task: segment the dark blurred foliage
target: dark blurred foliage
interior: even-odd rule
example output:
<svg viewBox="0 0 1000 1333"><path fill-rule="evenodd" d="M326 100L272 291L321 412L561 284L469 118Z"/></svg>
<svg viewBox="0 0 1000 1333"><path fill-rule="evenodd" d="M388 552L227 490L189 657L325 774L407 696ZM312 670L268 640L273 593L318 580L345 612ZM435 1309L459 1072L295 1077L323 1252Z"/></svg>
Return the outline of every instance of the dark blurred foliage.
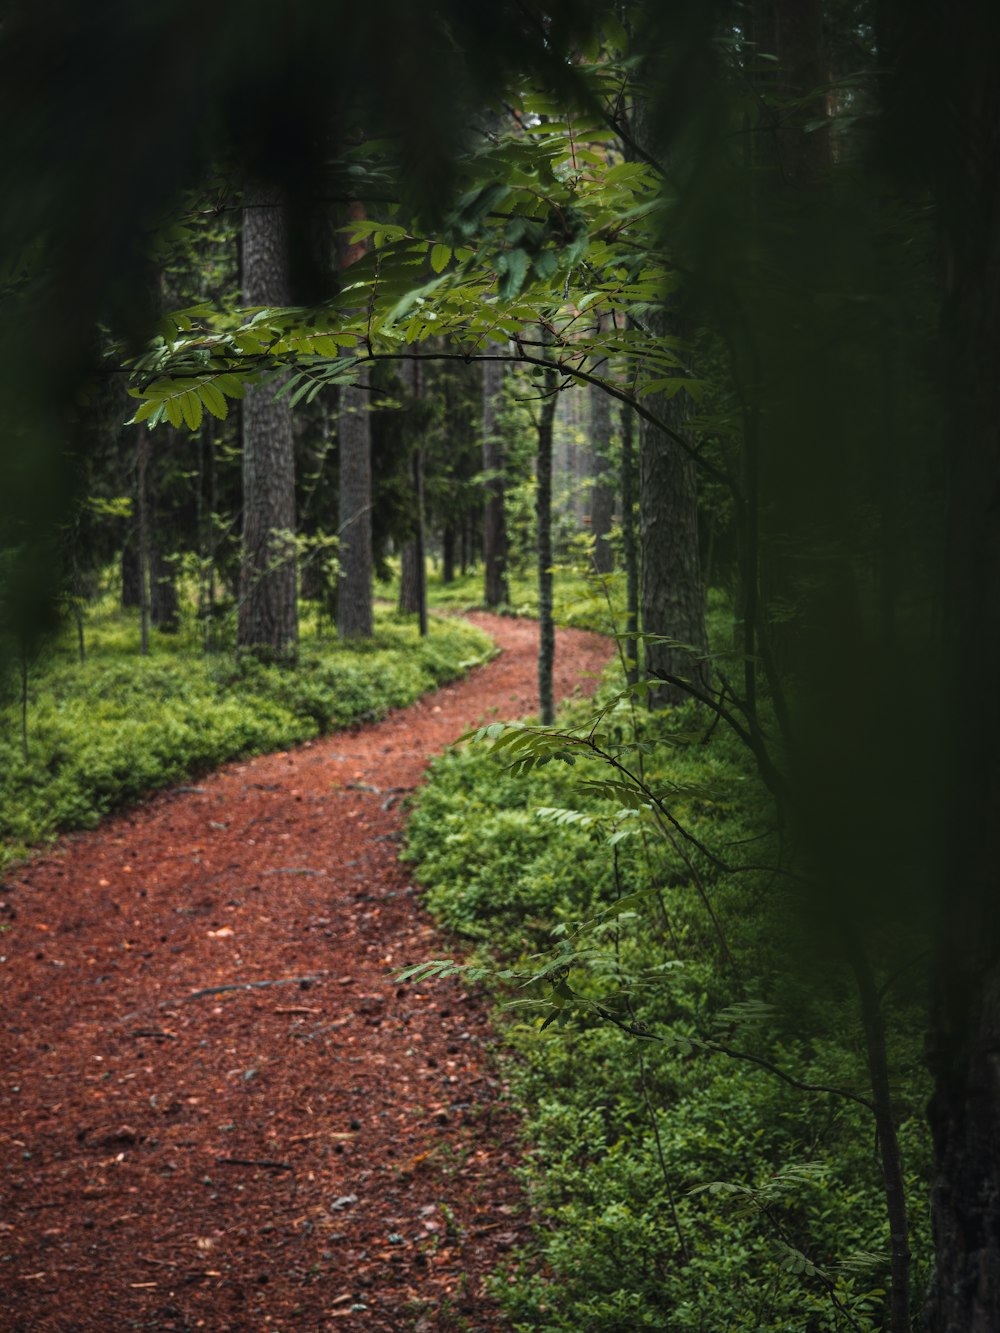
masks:
<svg viewBox="0 0 1000 1333"><path fill-rule="evenodd" d="M783 799L820 892L817 910L871 918L875 908L917 912L937 866L929 847L935 791L920 710L940 686L948 399L938 362L941 299L934 203L925 183L889 170L888 161L911 153L914 127L879 116L874 44L875 4L837 2L827 15L832 124L812 127L813 108L782 83L759 25L766 4L693 6L679 2L651 7L641 41L651 95L649 135L668 177L664 243L682 273L680 300L693 324L712 330L722 445L738 489L734 508L741 612L752 619L758 682L776 707L768 723L768 744L789 781ZM734 668L743 699L750 697L742 664Z"/></svg>
<svg viewBox="0 0 1000 1333"><path fill-rule="evenodd" d="M743 584L759 590L756 636L773 695L797 714L778 742L792 748L805 810L826 812L815 834L816 856L861 899L886 882L889 854L920 878L929 793L912 794L921 734L910 725L915 709L939 686L948 378L959 373L940 358L941 274L981 246L991 218L972 192L971 145L952 138L984 51L931 0L830 0L827 18L833 72L846 78L854 60L876 59L878 72L837 95L857 123L812 134L832 159L851 150L844 167L790 181L773 143L781 139L753 40L763 4L665 0L628 6L649 91L650 141L666 170L668 205L664 243L685 279L681 301L715 334L729 361L741 497L737 508ZM360 134L392 136L402 174L392 185L405 207L432 220L447 208L455 161L477 109L526 71L569 98L580 95L567 54L601 8L578 0L481 5L445 0L426 8L392 0L374 9L330 3L197 7L188 0L92 3L7 4L0 33L0 96L4 205L0 219L0 404L6 435L0 458L0 529L7 624L28 633L46 623L57 573L59 528L78 489L93 413L98 323L136 343L148 332L158 296L148 278L152 242L188 190L228 169L232 180L267 177L287 190L296 245L296 300L324 294L314 241L316 207L350 195L350 174L329 169L336 148ZM999 22L981 5L965 5L989 36Z"/></svg>
<svg viewBox="0 0 1000 1333"><path fill-rule="evenodd" d="M500 0L487 6L447 0L428 6L390 0L374 8L319 0L281 6L254 0L237 7L174 0L6 3L0 18L0 115L6 128L0 153L3 206L0 223L0 407L6 436L0 457L0 547L6 552L3 603L6 626L32 635L49 617L58 561L58 534L80 482L81 396L92 382L96 363L95 328L99 322L135 346L148 334L158 298L147 277L154 236L176 216L182 194L229 166L236 181L262 177L284 186L290 199L297 302L323 295L325 277L312 260L316 202L331 190L330 151L359 133L393 136L401 165L401 202L427 219L446 208L455 158L467 132L470 109L499 94L513 71L532 71L554 89L572 92L574 74L564 55L599 7L581 0Z"/></svg>

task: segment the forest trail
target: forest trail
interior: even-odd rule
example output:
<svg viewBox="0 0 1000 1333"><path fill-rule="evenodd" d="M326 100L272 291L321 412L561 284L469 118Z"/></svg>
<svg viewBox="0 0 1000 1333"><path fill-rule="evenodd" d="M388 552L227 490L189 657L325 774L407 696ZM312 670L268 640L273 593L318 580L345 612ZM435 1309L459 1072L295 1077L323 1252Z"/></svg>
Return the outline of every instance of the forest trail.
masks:
<svg viewBox="0 0 1000 1333"><path fill-rule="evenodd" d="M193 1333L324 1333L328 1330L490 1330L503 1326L483 1288L483 1275L527 1233L527 1218L510 1170L516 1155L513 1121L489 1057L487 1015L480 1001L449 982L427 989L387 985L389 968L451 952L420 908L408 869L396 860L406 795L419 781L428 759L482 719L519 717L537 708L535 623L477 614L502 651L498 659L373 726L335 734L290 752L234 763L189 786L169 790L13 871L2 891L0 965L2 1205L0 1209L0 1328L6 1333ZM556 697L591 689L611 650L599 635L559 630L557 634Z"/></svg>

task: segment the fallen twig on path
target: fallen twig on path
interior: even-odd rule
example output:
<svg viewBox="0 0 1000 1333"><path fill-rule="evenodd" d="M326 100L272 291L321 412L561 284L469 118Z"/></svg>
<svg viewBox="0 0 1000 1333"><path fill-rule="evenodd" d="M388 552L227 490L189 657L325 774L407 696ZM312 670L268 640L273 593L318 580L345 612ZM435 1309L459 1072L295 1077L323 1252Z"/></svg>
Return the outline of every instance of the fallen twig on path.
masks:
<svg viewBox="0 0 1000 1333"><path fill-rule="evenodd" d="M262 874L267 875L285 874L292 875L300 875L317 877L321 877L327 872L306 868L282 867L263 871Z"/></svg>
<svg viewBox="0 0 1000 1333"><path fill-rule="evenodd" d="M158 1002L154 1007L161 1009L224 993L257 989L286 985L298 985L305 988L321 980L324 974L316 974L307 976L261 980L239 983L231 983L199 989L187 995ZM118 1025L141 1015L144 1010L138 1010L130 1013L117 1020Z"/></svg>
<svg viewBox="0 0 1000 1333"><path fill-rule="evenodd" d="M217 1165L227 1165L251 1168L256 1168L289 1171L294 1171L294 1165L287 1163L269 1159L245 1159L233 1157L221 1157L214 1159Z"/></svg>

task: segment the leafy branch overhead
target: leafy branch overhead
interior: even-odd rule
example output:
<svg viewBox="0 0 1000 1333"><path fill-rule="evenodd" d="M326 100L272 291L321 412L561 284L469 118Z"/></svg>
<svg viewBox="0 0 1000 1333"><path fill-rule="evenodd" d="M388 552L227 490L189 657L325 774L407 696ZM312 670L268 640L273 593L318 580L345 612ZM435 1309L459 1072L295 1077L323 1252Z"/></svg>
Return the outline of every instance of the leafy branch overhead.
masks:
<svg viewBox="0 0 1000 1333"><path fill-rule="evenodd" d="M370 360L425 355L466 359L502 355L521 362L538 376L555 367L563 384L594 382L642 407L647 395L686 392L697 398L701 386L685 366L677 340L647 329L644 316L659 305L675 281L662 256L662 180L653 165L622 160L600 112L574 120L543 120L545 99L524 97L516 133L469 154L461 164L461 190L437 234L423 234L401 220L356 219L340 230L350 245L365 241L368 251L352 265L338 294L324 305L225 313L202 305L164 318L155 344L131 365L137 409L132 421L198 428L206 411L222 419L246 383L281 380L275 390L295 403L311 400L327 384L351 382ZM374 143L365 170L376 172L382 146ZM431 354L414 350L435 338Z"/></svg>

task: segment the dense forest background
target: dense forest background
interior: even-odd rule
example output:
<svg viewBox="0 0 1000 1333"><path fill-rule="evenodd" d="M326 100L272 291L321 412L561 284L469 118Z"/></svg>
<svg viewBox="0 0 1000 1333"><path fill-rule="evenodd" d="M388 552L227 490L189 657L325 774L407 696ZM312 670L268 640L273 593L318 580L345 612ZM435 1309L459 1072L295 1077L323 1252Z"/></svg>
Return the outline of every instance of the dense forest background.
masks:
<svg viewBox="0 0 1000 1333"><path fill-rule="evenodd" d="M47 669L59 617L71 616L79 659L101 596L136 608L136 650L147 657L172 635L278 691L308 677L323 638L372 643L375 575L400 570L392 595L426 639L429 566L447 587L475 568L486 606L511 605L511 577L536 565L541 722L493 729L441 771L415 820L412 850L446 920L484 943L474 974L527 984L546 1031L520 1065L549 1171L547 1255L555 1298L514 1280L511 1310L520 1327L992 1329L1000 1303L997 846L998 478L996 12L977 1L767 0L601 6L555 3L384 5L370 17L337 5L202 11L183 3L7 6L0 36L0 93L7 119L0 358L7 441L0 463L3 637L15 737L7 764L15 790L47 800L32 755L32 676ZM586 567L620 643L622 675L595 719L552 714L553 564ZM329 699L311 700L317 727L339 720Z"/></svg>

